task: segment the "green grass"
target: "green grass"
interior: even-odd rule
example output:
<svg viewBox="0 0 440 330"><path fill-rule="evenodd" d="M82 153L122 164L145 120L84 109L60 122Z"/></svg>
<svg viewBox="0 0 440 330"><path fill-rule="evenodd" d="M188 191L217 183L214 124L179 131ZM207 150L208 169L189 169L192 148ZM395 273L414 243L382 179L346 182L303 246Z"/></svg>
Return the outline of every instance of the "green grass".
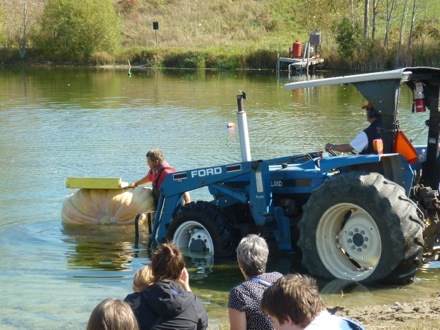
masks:
<svg viewBox="0 0 440 330"><path fill-rule="evenodd" d="M328 68L350 67L359 70L374 70L409 65L437 65L439 49L436 32L440 31L440 25L436 15L440 10L440 3L435 0L426 0L419 4L416 20L419 36L414 42L412 49L408 50L405 43L408 39L412 8L407 7L404 28L404 47L400 48L399 43L403 9L402 3L395 9L389 36L389 48L383 49L386 13L385 6L378 9L376 39L361 44L352 58L341 58L335 41L334 26L344 17L348 17L363 26L363 1L353 1L357 5L352 9L345 0L314 1L310 0L242 0L238 1L222 0L194 0L190 2L181 0L161 1L157 0L145 4L139 1L125 13L125 50L116 57L122 63L126 49L141 47L143 56L138 53L131 59L135 62L141 62L147 53L156 54L143 60L154 66L162 67L232 69L254 68L273 69L276 56L288 56L290 47L295 40L307 42L311 31L320 30L322 37L321 54ZM141 21L135 19L140 13L147 19ZM153 30L153 22L159 22L159 30Z"/></svg>

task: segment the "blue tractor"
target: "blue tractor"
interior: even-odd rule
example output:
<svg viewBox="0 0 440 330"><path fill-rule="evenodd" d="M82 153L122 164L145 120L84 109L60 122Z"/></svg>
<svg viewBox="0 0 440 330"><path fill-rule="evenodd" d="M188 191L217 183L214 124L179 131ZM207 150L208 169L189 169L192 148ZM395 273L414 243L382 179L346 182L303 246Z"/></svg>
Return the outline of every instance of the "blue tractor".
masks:
<svg viewBox="0 0 440 330"><path fill-rule="evenodd" d="M440 120L439 103L440 69L417 67L390 71L290 83L284 86L288 90L335 84L353 84L382 114L383 121L381 131L384 153L380 154L323 157L321 152L313 152L265 160L251 160L246 118L243 106L244 93L237 96L239 129L241 146L242 162L193 169L170 174L164 179L150 238L157 243L172 239L187 255L225 257L232 255L239 239L249 233L257 233L265 237L271 246L281 250L295 251L301 255L303 266L314 276L330 279L339 279L362 282L405 283L411 279L422 263L438 259L440 226L438 189L440 177L439 142ZM404 85L416 91L415 101L422 99L430 114L426 124L429 129L427 146L407 146L417 154L413 159L396 151L396 142L400 129L396 117L400 91ZM182 193L207 186L213 200L193 202L187 205L181 205Z"/></svg>

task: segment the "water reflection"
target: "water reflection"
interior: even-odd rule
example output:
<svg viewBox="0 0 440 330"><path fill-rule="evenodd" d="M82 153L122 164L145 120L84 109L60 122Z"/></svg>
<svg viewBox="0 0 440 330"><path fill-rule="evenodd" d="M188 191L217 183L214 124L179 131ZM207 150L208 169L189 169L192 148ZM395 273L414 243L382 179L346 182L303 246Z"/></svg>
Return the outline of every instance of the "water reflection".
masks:
<svg viewBox="0 0 440 330"><path fill-rule="evenodd" d="M131 281L132 275L137 269L150 262L155 246L148 242L147 232L143 232L145 241L139 247L135 248L135 242L134 230L132 226L98 226L86 228L63 229L64 241L69 246L66 253L68 269L82 269L82 277L84 281L99 278L127 278ZM186 254L185 263L191 278L191 285L195 292L203 297L204 302L214 309L225 306L230 288L243 281L242 275L237 265L234 257L218 259L207 257ZM414 281L403 290L400 286L386 286L365 284L357 282L336 279L327 281L322 279L318 279L318 285L322 293L329 304L361 305L368 302L377 304L377 298L385 291L394 290L391 300L398 300L401 292L404 296L408 291L430 291L424 287L428 281L438 281L437 275L440 262L432 262L421 269ZM301 265L298 254L289 252L272 251L267 267L267 271L278 271L284 274L297 272L302 273L308 273ZM104 273L91 271L91 269L114 273L108 275ZM119 273L125 271L131 274Z"/></svg>
<svg viewBox="0 0 440 330"><path fill-rule="evenodd" d="M135 257L139 256L133 247L134 241L134 227L110 225L108 226L94 226L79 228L64 228L61 233L66 237L62 240L69 246L66 253L67 263L69 269L82 268L86 267L109 271L128 270L128 266Z"/></svg>
<svg viewBox="0 0 440 330"><path fill-rule="evenodd" d="M360 292L364 293L369 292L368 288L364 285L362 283L351 281L336 279L326 283L324 282L320 284L320 290L321 294L340 294L342 295L350 293Z"/></svg>
<svg viewBox="0 0 440 330"><path fill-rule="evenodd" d="M63 240L68 246L66 254L68 269L82 269L89 268L107 271L124 271L134 268L131 264L135 258L144 259L142 263L146 264L149 263L156 245L150 243L146 231L140 231L141 239L141 244L137 246L134 230L133 226L104 225L106 226L92 226L69 228L62 228ZM185 259L186 264L192 280L200 280L206 278L209 274L213 272L214 262L214 257L211 256L207 257L195 255L190 255L187 253Z"/></svg>

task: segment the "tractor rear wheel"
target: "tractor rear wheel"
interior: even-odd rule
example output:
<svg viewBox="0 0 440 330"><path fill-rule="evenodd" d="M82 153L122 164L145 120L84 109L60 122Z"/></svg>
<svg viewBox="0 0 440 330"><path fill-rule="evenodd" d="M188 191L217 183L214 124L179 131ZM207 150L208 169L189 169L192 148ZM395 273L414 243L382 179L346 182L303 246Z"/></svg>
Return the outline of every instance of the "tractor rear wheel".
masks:
<svg viewBox="0 0 440 330"><path fill-rule="evenodd" d="M361 174L357 173L343 173L330 178L314 191L304 208L304 214L299 224L300 236L298 244L303 256L302 262L311 274L325 278L335 278L363 282L403 283L408 281L419 268L423 249L423 223L419 216L417 206L406 196L403 188L395 183L386 179L378 173Z"/></svg>
<svg viewBox="0 0 440 330"><path fill-rule="evenodd" d="M167 230L167 238L173 241L185 255L193 257L209 256L224 257L230 256L234 249L232 238L232 229L228 218L219 208L209 202L197 201L180 207L175 214Z"/></svg>

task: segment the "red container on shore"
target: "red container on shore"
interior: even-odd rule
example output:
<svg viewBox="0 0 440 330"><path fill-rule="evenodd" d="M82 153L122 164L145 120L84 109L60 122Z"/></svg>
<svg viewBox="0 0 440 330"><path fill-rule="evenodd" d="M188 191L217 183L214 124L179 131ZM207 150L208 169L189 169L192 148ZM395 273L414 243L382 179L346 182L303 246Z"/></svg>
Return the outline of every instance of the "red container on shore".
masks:
<svg viewBox="0 0 440 330"><path fill-rule="evenodd" d="M297 40L293 43L292 48L292 58L301 57L302 55L302 43Z"/></svg>

